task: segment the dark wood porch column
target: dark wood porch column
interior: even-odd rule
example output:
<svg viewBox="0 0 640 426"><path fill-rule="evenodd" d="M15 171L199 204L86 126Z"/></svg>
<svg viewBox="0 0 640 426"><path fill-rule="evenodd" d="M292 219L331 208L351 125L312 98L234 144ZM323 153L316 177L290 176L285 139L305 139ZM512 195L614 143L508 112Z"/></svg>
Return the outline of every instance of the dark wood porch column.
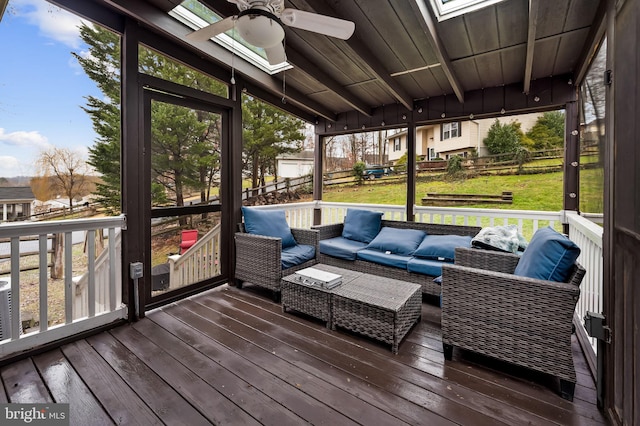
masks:
<svg viewBox="0 0 640 426"><path fill-rule="evenodd" d="M315 136L314 164L313 195L314 201L322 201L323 177L323 161L325 149L324 146L324 138L316 133ZM315 208L313 222L315 226L321 224L321 208Z"/></svg>
<svg viewBox="0 0 640 426"><path fill-rule="evenodd" d="M580 156L578 102L568 102L565 107L565 144L564 161L564 187L563 210L579 211L579 168Z"/></svg>
<svg viewBox="0 0 640 426"><path fill-rule="evenodd" d="M241 208L242 204L242 154L243 150L242 131L242 94L240 89L243 85L241 79L236 76L237 84L230 86L230 99L234 101L234 106L230 114L229 133L225 141L227 149L227 155L223 157L223 170L226 176L224 189L226 197L223 198L223 220L225 220L225 227L230 230L224 249L228 250L229 254L227 268L231 277L235 278L235 245L234 236L237 224L241 222L242 218Z"/></svg>
<svg viewBox="0 0 640 426"><path fill-rule="evenodd" d="M143 157L144 147L141 129L142 118L141 113L142 93L137 81L138 71L138 23L127 19L122 40L122 63L121 67L122 77L122 130L121 163L122 211L127 217L127 230L122 233L122 292L123 302L129 306L129 320L134 321L134 285L129 276L129 264L133 262L142 262L146 264L144 257L145 230L149 230L149 222L145 220L145 213L148 209L146 202L149 198L150 186L145 186L144 165ZM140 291L140 307L145 306L144 292ZM140 316L144 316L144 309L141 309Z"/></svg>
<svg viewBox="0 0 640 426"><path fill-rule="evenodd" d="M406 209L407 221L414 221L415 216L414 212L416 185L416 126L415 121L411 120L408 124L407 135L407 173L406 196Z"/></svg>

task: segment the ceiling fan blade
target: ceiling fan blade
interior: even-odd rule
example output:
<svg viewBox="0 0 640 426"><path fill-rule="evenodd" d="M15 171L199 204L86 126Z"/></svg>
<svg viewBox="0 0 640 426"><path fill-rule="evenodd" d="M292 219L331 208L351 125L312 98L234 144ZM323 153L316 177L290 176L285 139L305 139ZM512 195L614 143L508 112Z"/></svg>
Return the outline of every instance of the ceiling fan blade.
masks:
<svg viewBox="0 0 640 426"><path fill-rule="evenodd" d="M230 16L200 29L191 33L186 35L186 39L193 41L205 41L217 35L227 31L233 28L234 24L235 16Z"/></svg>
<svg viewBox="0 0 640 426"><path fill-rule="evenodd" d="M282 43L279 43L274 46L270 47L264 49L267 56L268 61L270 65L276 65L282 63L286 61L286 56L284 47Z"/></svg>
<svg viewBox="0 0 640 426"><path fill-rule="evenodd" d="M292 27L310 31L338 38L345 40L351 37L355 29L355 25L353 22L314 13L289 8L285 8L280 15L280 20L285 24Z"/></svg>

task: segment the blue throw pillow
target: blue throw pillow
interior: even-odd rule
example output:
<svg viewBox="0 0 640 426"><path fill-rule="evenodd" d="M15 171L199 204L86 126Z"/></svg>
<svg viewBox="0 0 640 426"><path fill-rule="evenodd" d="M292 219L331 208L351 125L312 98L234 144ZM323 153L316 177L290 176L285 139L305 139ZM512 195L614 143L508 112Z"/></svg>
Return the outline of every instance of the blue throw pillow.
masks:
<svg viewBox="0 0 640 426"><path fill-rule="evenodd" d="M283 249L297 245L286 219L284 210L266 210L244 207L243 205L242 210L244 217L244 224L246 232L253 234L281 238Z"/></svg>
<svg viewBox="0 0 640 426"><path fill-rule="evenodd" d="M455 251L455 247L470 247L472 237L468 236L450 235L427 235L419 246L412 255L419 258L452 262L454 261Z"/></svg>
<svg viewBox="0 0 640 426"><path fill-rule="evenodd" d="M370 243L376 236L380 230L382 217L383 213L357 209L348 209L344 221L342 237L352 240L359 241L365 243Z"/></svg>
<svg viewBox="0 0 640 426"><path fill-rule="evenodd" d="M410 229L404 229L389 227L383 227L375 238L368 244L367 248L395 254L408 256L412 255L415 250L419 246L426 234L423 231Z"/></svg>
<svg viewBox="0 0 640 426"><path fill-rule="evenodd" d="M572 241L567 237L557 232L550 227L546 227L536 231L520 259L514 272L515 275L557 282L567 282L573 265L580 254L580 248Z"/></svg>

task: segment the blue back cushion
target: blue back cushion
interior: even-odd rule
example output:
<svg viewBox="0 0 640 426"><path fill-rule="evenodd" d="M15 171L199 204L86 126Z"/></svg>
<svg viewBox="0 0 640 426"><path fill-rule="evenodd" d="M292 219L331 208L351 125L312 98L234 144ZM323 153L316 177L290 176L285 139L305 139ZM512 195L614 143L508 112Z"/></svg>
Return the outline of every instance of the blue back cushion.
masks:
<svg viewBox="0 0 640 426"><path fill-rule="evenodd" d="M283 270L299 265L315 258L315 247L310 245L297 244L282 250L281 257L281 266Z"/></svg>
<svg viewBox="0 0 640 426"><path fill-rule="evenodd" d="M521 257L513 274L527 277L558 282L567 282L573 265L580 254L580 249L572 240L548 227L537 230Z"/></svg>
<svg viewBox="0 0 640 426"><path fill-rule="evenodd" d="M470 247L472 236L446 235L427 235L419 246L415 251L413 255L418 258L445 261L450 262L454 262L455 250L456 247Z"/></svg>
<svg viewBox="0 0 640 426"><path fill-rule="evenodd" d="M369 244L376 236L380 230L382 217L383 213L357 209L348 209L344 221L342 237L349 239Z"/></svg>
<svg viewBox="0 0 640 426"><path fill-rule="evenodd" d="M336 237L334 238L327 239L319 241L319 247L320 253L334 257L347 260L356 260L357 251L366 247L365 243L344 238L345 237Z"/></svg>
<svg viewBox="0 0 640 426"><path fill-rule="evenodd" d="M404 229L389 227L383 227L375 238L369 244L366 248L385 252L389 251L393 254L408 256L412 255L415 250L419 246L426 234L423 231L410 229Z"/></svg>
<svg viewBox="0 0 640 426"><path fill-rule="evenodd" d="M251 234L282 238L282 245L283 249L289 247L297 245L286 219L284 210L266 210L244 207L243 205L242 210L244 217L244 224L246 232Z"/></svg>

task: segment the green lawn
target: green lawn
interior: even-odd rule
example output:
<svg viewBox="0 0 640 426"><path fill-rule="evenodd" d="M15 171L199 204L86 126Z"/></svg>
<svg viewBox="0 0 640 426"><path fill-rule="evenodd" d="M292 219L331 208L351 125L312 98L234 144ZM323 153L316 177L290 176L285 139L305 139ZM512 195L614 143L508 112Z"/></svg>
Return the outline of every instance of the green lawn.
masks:
<svg viewBox="0 0 640 426"><path fill-rule="evenodd" d="M503 191L513 191L513 204L477 204L468 206L482 208L501 208L525 210L539 210L556 211L562 209L563 180L562 172L542 174L495 176L484 176L452 181L438 181L426 182L418 180L416 194L416 204L420 204L420 199L425 196L427 192L452 193L499 194ZM405 182L386 183L383 181L373 181L361 186L353 185L346 185L327 188L322 198L326 201L355 203L403 205L406 201Z"/></svg>
<svg viewBox="0 0 640 426"><path fill-rule="evenodd" d="M514 175L500 175L484 176L450 181L446 180L431 181L418 177L416 196L416 204L421 205L421 199L428 192L450 193L499 194L504 191L513 191L513 204L483 204L467 205L468 207L483 208L493 208L525 210L557 211L563 209L563 172L553 172L553 173ZM323 201L354 203L404 205L406 201L406 183L402 181L392 181L377 180L365 182L362 186L351 184L326 187L323 194ZM599 182L602 172L597 169L581 170L582 193L594 204L592 198L601 198L601 194L591 194Z"/></svg>

